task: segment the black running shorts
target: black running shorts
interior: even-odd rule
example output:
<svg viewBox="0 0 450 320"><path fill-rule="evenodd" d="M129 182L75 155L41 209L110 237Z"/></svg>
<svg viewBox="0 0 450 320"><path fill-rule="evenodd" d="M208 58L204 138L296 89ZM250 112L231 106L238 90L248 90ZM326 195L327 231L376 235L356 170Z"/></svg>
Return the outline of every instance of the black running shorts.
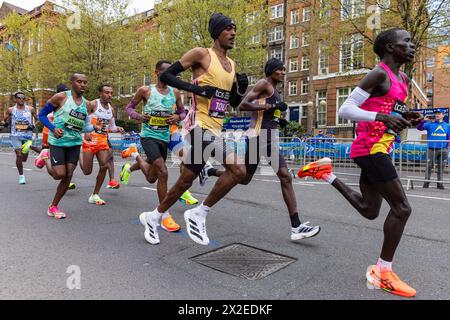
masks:
<svg viewBox="0 0 450 320"><path fill-rule="evenodd" d="M80 153L81 145L70 147L62 147L50 145L50 158L52 166L58 166L62 165L71 164L77 165L80 157Z"/></svg>
<svg viewBox="0 0 450 320"><path fill-rule="evenodd" d="M165 142L160 140L148 137L145 137L141 138L141 144L146 154L148 162L151 164L152 163L159 158L163 158L164 161L166 161L168 153L168 143Z"/></svg>
<svg viewBox="0 0 450 320"><path fill-rule="evenodd" d="M353 158L354 162L361 168L360 184L367 185L381 184L387 182L397 179L398 177L397 173L391 158L388 154L382 153L377 153L375 154L361 157Z"/></svg>

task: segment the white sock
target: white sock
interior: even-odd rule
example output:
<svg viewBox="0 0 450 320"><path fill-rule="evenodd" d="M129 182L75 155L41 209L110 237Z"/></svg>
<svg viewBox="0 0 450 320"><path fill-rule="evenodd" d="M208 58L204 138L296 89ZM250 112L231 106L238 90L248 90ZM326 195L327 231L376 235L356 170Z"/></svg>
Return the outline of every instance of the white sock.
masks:
<svg viewBox="0 0 450 320"><path fill-rule="evenodd" d="M139 153L135 152L137 153L132 153L131 158L132 156L133 160L137 161L136 160L137 156L139 156Z"/></svg>
<svg viewBox="0 0 450 320"><path fill-rule="evenodd" d="M383 272L388 271L392 271L392 262L389 262L384 260L380 258L379 258L377 262L377 266L379 269L379 270Z"/></svg>
<svg viewBox="0 0 450 320"><path fill-rule="evenodd" d="M131 173L131 169L130 168L132 167L128 167L126 170L126 172Z"/></svg>
<svg viewBox="0 0 450 320"><path fill-rule="evenodd" d="M168 217L169 215L170 217L170 214L167 210L166 212L162 214L162 219L164 219Z"/></svg>
<svg viewBox="0 0 450 320"><path fill-rule="evenodd" d="M335 181L337 177L332 173L328 174L323 176L324 180L330 184L331 184Z"/></svg>
<svg viewBox="0 0 450 320"><path fill-rule="evenodd" d="M203 217L207 218L206 217L208 214L211 208L207 206L203 205L205 204L203 202L201 205L197 207L199 210L199 215L200 213Z"/></svg>

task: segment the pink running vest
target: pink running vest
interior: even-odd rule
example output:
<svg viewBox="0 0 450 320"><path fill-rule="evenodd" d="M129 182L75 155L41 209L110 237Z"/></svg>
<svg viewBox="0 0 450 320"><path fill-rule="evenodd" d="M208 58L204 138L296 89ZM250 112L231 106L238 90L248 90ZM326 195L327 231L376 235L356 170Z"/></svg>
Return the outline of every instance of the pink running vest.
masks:
<svg viewBox="0 0 450 320"><path fill-rule="evenodd" d="M357 136L353 144L352 144L350 156L352 158L360 157L380 153L389 154L396 136L386 133L386 125L379 121L364 122L359 122L356 131ZM404 83L400 82L397 77L386 64L380 62L379 66L385 70L389 76L391 84L389 92L384 96L368 98L360 107L364 110L380 113L389 114L391 113L397 101L405 104L407 96L407 83L405 77L401 74Z"/></svg>

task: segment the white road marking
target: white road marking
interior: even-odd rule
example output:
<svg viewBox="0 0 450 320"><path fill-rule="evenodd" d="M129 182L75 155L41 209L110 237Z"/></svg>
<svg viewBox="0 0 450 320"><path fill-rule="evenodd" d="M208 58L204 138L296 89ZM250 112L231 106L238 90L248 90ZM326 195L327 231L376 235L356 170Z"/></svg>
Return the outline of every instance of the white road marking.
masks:
<svg viewBox="0 0 450 320"><path fill-rule="evenodd" d="M445 198L433 197L417 195L407 194L408 197L413 197L429 199L436 200L450 201L450 198Z"/></svg>

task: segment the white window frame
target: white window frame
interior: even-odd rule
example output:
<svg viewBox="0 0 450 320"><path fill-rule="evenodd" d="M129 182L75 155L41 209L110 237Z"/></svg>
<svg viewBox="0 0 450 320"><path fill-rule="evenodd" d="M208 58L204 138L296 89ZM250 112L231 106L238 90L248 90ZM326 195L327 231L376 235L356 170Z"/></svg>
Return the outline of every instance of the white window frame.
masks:
<svg viewBox="0 0 450 320"><path fill-rule="evenodd" d="M320 45L319 43L318 62L318 74L321 75L328 74L329 72L329 56L325 49L324 51L323 49L323 45ZM325 72L322 71L325 69ZM325 65L326 62L326 67ZM323 66L322 64L323 62Z"/></svg>
<svg viewBox="0 0 450 320"><path fill-rule="evenodd" d="M249 78L249 85L252 86L256 85L256 84L258 81L258 77L253 75L250 75Z"/></svg>
<svg viewBox="0 0 450 320"><path fill-rule="evenodd" d="M250 44L257 44L261 43L261 32L257 32L255 35L251 36Z"/></svg>
<svg viewBox="0 0 450 320"><path fill-rule="evenodd" d="M37 48L37 52L41 52L43 49L43 31L42 27L39 27L38 32Z"/></svg>
<svg viewBox="0 0 450 320"><path fill-rule="evenodd" d="M302 47L310 46L309 45L309 41L308 43L309 37L309 33L304 31L303 33L302 31Z"/></svg>
<svg viewBox="0 0 450 320"><path fill-rule="evenodd" d="M28 41L28 55L32 55L33 54L34 40L34 35L31 35Z"/></svg>
<svg viewBox="0 0 450 320"><path fill-rule="evenodd" d="M292 57L290 58L289 59L289 72L298 72L298 57ZM295 68L293 68L293 65L295 65ZM296 63L293 63L294 62Z"/></svg>
<svg viewBox="0 0 450 320"><path fill-rule="evenodd" d="M342 87L340 88L336 88L336 126L347 126L351 124L351 120L340 119L339 116L339 110L342 105L351 93L354 89L354 87ZM342 89L346 89L347 93L343 95L340 95L338 91ZM342 103L340 106L339 103L339 99L342 98ZM341 120L343 123L338 122Z"/></svg>
<svg viewBox="0 0 450 320"><path fill-rule="evenodd" d="M299 39L298 34L291 34L290 37L290 49L295 49L299 48L300 38Z"/></svg>
<svg viewBox="0 0 450 320"><path fill-rule="evenodd" d="M316 120L319 127L326 127L327 123L327 115L328 109L327 111L327 106L323 107L325 108L325 110L321 110L320 107L321 107L320 102L323 101L327 102L327 90L320 90L316 92L316 102L317 118ZM324 122L325 123L321 124L320 123L319 115L324 115ZM325 93L325 97L323 98L324 97L319 98L319 93L323 93L324 92Z"/></svg>
<svg viewBox="0 0 450 320"><path fill-rule="evenodd" d="M360 17L365 15L366 11L366 1L364 0L342 0L342 4L340 10L340 20L343 21L348 19L352 19ZM344 5L348 7L350 7L346 10L344 9Z"/></svg>
<svg viewBox="0 0 450 320"><path fill-rule="evenodd" d="M279 26L272 27L268 32L268 41L269 43L278 41L282 41L284 38L284 32L283 25L279 25ZM277 35L279 36L281 37L277 37Z"/></svg>
<svg viewBox="0 0 450 320"><path fill-rule="evenodd" d="M362 35L358 34L353 34L351 37L341 38L340 44L339 57L340 55L339 62L339 68L340 72L345 72L353 70L355 70L363 68L364 60L364 39ZM350 57L347 58L350 59L350 65L348 69L344 69L343 60L343 50L344 40L345 38L345 45L350 45ZM361 55L361 60L362 64L359 68L354 66L356 49L358 44L358 43L362 42ZM358 38L360 39L355 39Z"/></svg>
<svg viewBox="0 0 450 320"><path fill-rule="evenodd" d="M301 67L301 71L304 71L309 70L310 64L310 60L308 55L304 55L302 56ZM304 67L305 63L305 58L307 58L308 64L307 68Z"/></svg>
<svg viewBox="0 0 450 320"><path fill-rule="evenodd" d="M446 66L450 66L450 55L446 55L448 56L444 56L443 59L443 65Z"/></svg>
<svg viewBox="0 0 450 320"><path fill-rule="evenodd" d="M293 25L298 24L300 21L300 15L299 11L301 10L297 9L293 9L295 10L291 10L290 20L290 24ZM293 18L296 17L296 19Z"/></svg>
<svg viewBox="0 0 450 320"><path fill-rule="evenodd" d="M326 0L320 0L320 18L327 18L331 17L331 10L330 3Z"/></svg>
<svg viewBox="0 0 450 320"><path fill-rule="evenodd" d="M297 96L298 94L298 89L297 80L292 80L294 81L289 81L288 84L288 92L289 96ZM293 93L293 89L295 88L295 93Z"/></svg>
<svg viewBox="0 0 450 320"><path fill-rule="evenodd" d="M282 61L284 61L283 56L283 47L275 47L270 50L270 58L276 58ZM279 56L273 53L276 52L278 53L278 49L279 50L281 54L280 53L280 57L277 57Z"/></svg>
<svg viewBox="0 0 450 320"><path fill-rule="evenodd" d="M309 92L309 80L303 80L305 79L301 80L301 95L307 95ZM307 90L303 90L306 88L307 88Z"/></svg>
<svg viewBox="0 0 450 320"><path fill-rule="evenodd" d="M305 22L310 21L311 17L311 7L309 6L307 7L303 7L302 17L302 21Z"/></svg>
<svg viewBox="0 0 450 320"><path fill-rule="evenodd" d="M275 5L271 6L270 19L271 20L277 19L279 18L283 18L284 16L284 4L277 4L279 5ZM281 9L281 10L278 9L282 8Z"/></svg>

